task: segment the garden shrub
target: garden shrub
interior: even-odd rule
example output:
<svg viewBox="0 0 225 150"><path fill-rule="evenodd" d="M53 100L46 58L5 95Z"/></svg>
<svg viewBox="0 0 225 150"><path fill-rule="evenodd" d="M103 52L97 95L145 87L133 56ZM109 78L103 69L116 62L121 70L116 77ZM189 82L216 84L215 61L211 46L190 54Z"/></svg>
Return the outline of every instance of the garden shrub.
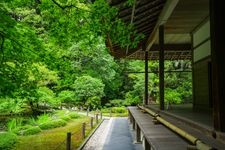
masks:
<svg viewBox="0 0 225 150"><path fill-rule="evenodd" d="M37 118L37 123L40 124L51 121L52 119L49 114L43 114L37 117L38 119Z"/></svg>
<svg viewBox="0 0 225 150"><path fill-rule="evenodd" d="M123 106L123 104L124 100L119 99L115 99L110 101L111 106L116 107Z"/></svg>
<svg viewBox="0 0 225 150"><path fill-rule="evenodd" d="M72 120L71 119L71 117L69 116L63 116L59 118L63 120L66 121Z"/></svg>
<svg viewBox="0 0 225 150"><path fill-rule="evenodd" d="M124 107L113 107L112 109L112 113L126 113L127 111L128 110Z"/></svg>
<svg viewBox="0 0 225 150"><path fill-rule="evenodd" d="M12 119L8 122L6 126L7 126L7 130L10 131L11 131L19 127L23 126L24 118L14 118Z"/></svg>
<svg viewBox="0 0 225 150"><path fill-rule="evenodd" d="M100 110L102 111L100 112L105 113L110 113L110 108L105 108Z"/></svg>
<svg viewBox="0 0 225 150"><path fill-rule="evenodd" d="M17 136L15 134L8 132L4 132L6 133L0 133L0 149L3 150L11 150L13 146L17 141Z"/></svg>
<svg viewBox="0 0 225 150"><path fill-rule="evenodd" d="M61 119L56 119L58 120L54 120L40 124L39 127L44 130L49 129L60 127L65 126L66 125L66 121L65 121Z"/></svg>
<svg viewBox="0 0 225 150"><path fill-rule="evenodd" d="M23 135L24 130L28 130L26 129L33 127L30 125L25 125L23 126L19 126L11 130L12 132L18 135Z"/></svg>
<svg viewBox="0 0 225 150"><path fill-rule="evenodd" d="M36 126L32 126L34 127L31 127L23 131L23 135L31 135L36 134L40 132L41 132L41 131L40 127Z"/></svg>
<svg viewBox="0 0 225 150"><path fill-rule="evenodd" d="M80 117L80 115L74 112L70 112L72 113L69 113L69 115L72 119L76 119Z"/></svg>

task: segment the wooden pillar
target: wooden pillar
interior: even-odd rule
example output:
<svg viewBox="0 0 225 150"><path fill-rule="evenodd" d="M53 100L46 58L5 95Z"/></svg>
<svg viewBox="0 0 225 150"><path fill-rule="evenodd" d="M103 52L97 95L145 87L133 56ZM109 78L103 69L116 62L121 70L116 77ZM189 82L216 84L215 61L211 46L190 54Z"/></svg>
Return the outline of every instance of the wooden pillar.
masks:
<svg viewBox="0 0 225 150"><path fill-rule="evenodd" d="M141 142L141 132L140 128L136 122L136 142Z"/></svg>
<svg viewBox="0 0 225 150"><path fill-rule="evenodd" d="M69 132L67 133L66 144L66 150L71 150L71 132Z"/></svg>
<svg viewBox="0 0 225 150"><path fill-rule="evenodd" d="M144 150L151 150L151 146L148 142L146 138L144 138Z"/></svg>
<svg viewBox="0 0 225 150"><path fill-rule="evenodd" d="M148 105L148 51L145 51L145 92L144 105Z"/></svg>
<svg viewBox="0 0 225 150"><path fill-rule="evenodd" d="M132 129L135 130L135 123L136 125L134 117L132 117Z"/></svg>
<svg viewBox="0 0 225 150"><path fill-rule="evenodd" d="M165 26L161 25L159 27L159 48L160 46L159 55L159 94L160 98L159 96L160 100L160 110L164 110L164 27Z"/></svg>
<svg viewBox="0 0 225 150"><path fill-rule="evenodd" d="M220 21L225 19L224 18L223 14L225 13L224 5L224 1L222 0L210 0L210 23L211 43L211 48L212 68L212 90L213 110L213 114L214 126L215 130L225 132L225 108L224 110L225 102L225 66L225 47L224 42L225 28L224 30L225 25L224 21Z"/></svg>
<svg viewBox="0 0 225 150"><path fill-rule="evenodd" d="M82 123L82 136L84 140L86 135L85 134L86 127L86 123L84 123L86 122Z"/></svg>

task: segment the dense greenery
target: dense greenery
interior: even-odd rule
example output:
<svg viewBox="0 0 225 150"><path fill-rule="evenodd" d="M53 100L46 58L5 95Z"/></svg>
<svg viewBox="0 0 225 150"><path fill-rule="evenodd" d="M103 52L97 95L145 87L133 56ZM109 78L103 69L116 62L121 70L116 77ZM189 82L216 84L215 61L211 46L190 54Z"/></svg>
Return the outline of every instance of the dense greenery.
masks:
<svg viewBox="0 0 225 150"><path fill-rule="evenodd" d="M17 140L17 136L15 134L11 133L5 133L7 132L3 133L0 133L0 149L9 150L11 149L14 144L15 144Z"/></svg>
<svg viewBox="0 0 225 150"><path fill-rule="evenodd" d="M136 34L133 25L124 23L121 19L117 18L118 14L117 8L109 6L105 0L97 0L93 1L83 0L37 0L33 1L23 0L1 0L0 5L0 93L0 113L8 114L12 113L29 112L36 113L65 107L70 108L74 106L93 109L105 107L135 105L141 102L143 98L144 86L144 74L140 73L128 73L131 72L143 72L144 66L143 61L116 60L110 55L105 44L105 39L110 38L112 42L118 44L122 47L135 47L139 40L143 38L143 34ZM188 73L172 73L165 73L166 87L165 98L168 103L176 103L189 102L191 99L191 75ZM151 61L149 65L149 70L153 72L149 74L149 92L153 102L157 103L158 99L158 75L156 71L158 70L158 61ZM166 62L166 70L179 70L190 69L190 62L178 61ZM127 5L131 5L129 0Z"/></svg>

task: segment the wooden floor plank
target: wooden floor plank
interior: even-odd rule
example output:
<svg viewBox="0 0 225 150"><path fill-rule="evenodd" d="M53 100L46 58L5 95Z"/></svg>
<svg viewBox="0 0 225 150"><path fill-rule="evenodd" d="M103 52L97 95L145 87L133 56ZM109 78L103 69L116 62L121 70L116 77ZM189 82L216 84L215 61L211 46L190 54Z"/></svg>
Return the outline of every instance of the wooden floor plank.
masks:
<svg viewBox="0 0 225 150"><path fill-rule="evenodd" d="M141 112L137 107L128 107L128 109L133 117L140 128L146 139L154 149L159 150L171 150L186 150L187 148L188 142L183 139L169 129L164 126L160 124L154 124L152 120L153 120L152 116L149 115L149 114Z"/></svg>

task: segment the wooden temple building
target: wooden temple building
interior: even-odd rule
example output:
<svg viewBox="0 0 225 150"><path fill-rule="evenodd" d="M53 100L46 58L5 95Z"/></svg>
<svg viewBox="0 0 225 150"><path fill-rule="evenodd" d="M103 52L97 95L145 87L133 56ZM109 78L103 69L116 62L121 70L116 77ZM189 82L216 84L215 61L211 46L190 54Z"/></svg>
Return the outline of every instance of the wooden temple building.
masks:
<svg viewBox="0 0 225 150"><path fill-rule="evenodd" d="M133 23L138 33L143 33L146 37L140 42L138 47L134 49L124 48L112 43L106 43L109 45L111 54L116 58L137 59L141 59L145 61L145 92L144 109L148 108L150 110L143 110L153 114L153 120L160 116L163 117L164 111L164 60L192 60L193 107L192 105L193 110L203 110L212 116L212 128L203 131L204 127L198 124L202 133L200 137L197 133L193 135L212 148L204 147L198 147L197 140L190 142L197 147L192 149L225 149L224 143L225 135L225 49L225 44L224 40L225 32L225 24L224 17L225 13L224 2L221 0L134 0L133 6L129 7L124 4L127 0L108 0L110 5L119 8L119 16L124 22ZM146 117L134 108L129 108L131 115L131 120L133 123L133 128L137 130L137 141L144 141L145 149L164 149L153 145L157 145L157 140L152 136L147 133L150 128L152 120L146 122ZM152 80L148 78L148 62L152 60L159 60L159 71L160 107L154 110L157 114L152 113L151 107L148 103L148 80ZM172 144L170 149L175 149L172 142L168 145ZM193 132L185 130L185 134ZM189 119L194 124L196 120ZM212 142L207 143L207 139ZM220 146L216 146L217 141ZM148 126L143 125L145 122Z"/></svg>

